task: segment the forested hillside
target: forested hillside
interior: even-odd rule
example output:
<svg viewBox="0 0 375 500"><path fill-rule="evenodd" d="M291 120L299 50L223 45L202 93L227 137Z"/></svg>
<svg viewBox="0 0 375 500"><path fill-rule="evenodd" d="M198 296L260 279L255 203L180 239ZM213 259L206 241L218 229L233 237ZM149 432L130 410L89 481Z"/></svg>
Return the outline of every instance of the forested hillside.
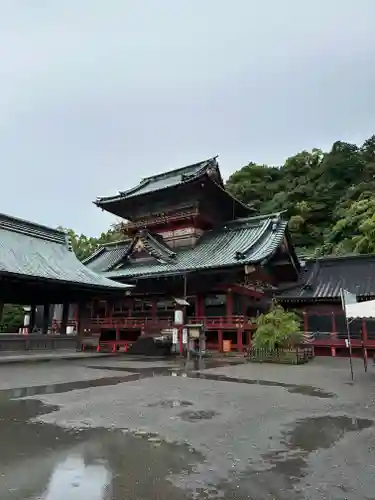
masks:
<svg viewBox="0 0 375 500"><path fill-rule="evenodd" d="M298 253L308 255L344 254L349 252L364 253L375 253L375 136L372 136L360 146L339 141L334 143L329 153L316 149L301 152L287 159L284 165L277 167L250 163L232 174L228 180L227 187L236 197L255 208L258 213L268 213L276 211L285 211L285 218L289 218L289 225ZM91 238L68 231L74 251L81 260L90 255L101 244L121 239L121 233L116 223L107 233L103 233L97 238Z"/></svg>
<svg viewBox="0 0 375 500"><path fill-rule="evenodd" d="M266 213L283 210L288 219L294 242L299 253L320 255L327 254L341 254L349 252L364 253L375 252L375 136L372 136L360 146L339 141L334 143L330 151L324 152L319 149L301 152L287 159L283 166L279 167L250 163L231 175L227 183L227 188L239 199L252 206L260 213Z"/></svg>
<svg viewBox="0 0 375 500"><path fill-rule="evenodd" d="M289 219L289 225L297 252L302 255L318 255L341 254L352 252L359 253L375 253L375 136L372 136L360 146L339 141L334 143L329 153L316 149L301 152L287 159L284 165L277 167L250 163L232 174L228 180L227 187L236 197L255 208L258 213L268 213L276 211L285 211L285 217ZM88 237L83 234L79 235L69 228L68 234L77 257L82 260L92 254L100 244L111 242L123 238L118 223L97 238ZM0 331L17 331L23 320L23 311L21 307L7 305L4 310L3 319L0 325Z"/></svg>

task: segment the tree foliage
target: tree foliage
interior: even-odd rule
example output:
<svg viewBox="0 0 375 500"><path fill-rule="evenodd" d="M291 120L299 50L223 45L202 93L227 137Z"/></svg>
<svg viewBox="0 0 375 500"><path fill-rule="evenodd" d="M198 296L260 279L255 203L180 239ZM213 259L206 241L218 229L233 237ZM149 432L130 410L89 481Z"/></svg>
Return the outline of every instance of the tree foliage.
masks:
<svg viewBox="0 0 375 500"><path fill-rule="evenodd" d="M259 349L263 349L261 348L272 350L278 347L283 347L287 348L292 347L297 344L302 340L302 334L299 317L296 313L284 310L283 307L278 304L273 304L269 312L262 314L254 320L257 326L253 341L254 348Z"/></svg>
<svg viewBox="0 0 375 500"><path fill-rule="evenodd" d="M337 140L327 152L315 148L310 151L302 151L287 159L283 165L277 166L260 165L252 162L233 173L228 180L227 187L236 197L253 208L260 214L283 211L288 219L293 242L298 252L305 255L341 254L348 252L362 253L375 252L375 201L373 201L375 190L375 135L367 139L361 146ZM123 238L119 223L96 238L76 234L72 229L68 230L73 249L81 261L94 252L99 245Z"/></svg>
<svg viewBox="0 0 375 500"><path fill-rule="evenodd" d="M340 141L335 142L328 153L316 148L311 151L303 151L287 159L285 163L278 167L250 163L231 175L227 183L227 188L242 201L257 209L261 213L268 213L276 211L284 211L289 220L289 226L295 246L303 254L339 254L347 251L361 253L375 250L375 224L374 215L375 204L372 200L375 189L375 136L372 136L361 146Z"/></svg>
<svg viewBox="0 0 375 500"><path fill-rule="evenodd" d="M100 236L96 238L87 236L83 234L77 234L71 229L65 229L69 238L72 248L78 259L82 261L91 255L99 246L104 244L113 242L123 238L123 234L120 232L116 226L112 226L107 232L102 232Z"/></svg>
<svg viewBox="0 0 375 500"><path fill-rule="evenodd" d="M22 306L17 305L5 304L4 306L2 315L0 323L0 332L11 333L18 333L19 328L23 326L24 318L24 311Z"/></svg>

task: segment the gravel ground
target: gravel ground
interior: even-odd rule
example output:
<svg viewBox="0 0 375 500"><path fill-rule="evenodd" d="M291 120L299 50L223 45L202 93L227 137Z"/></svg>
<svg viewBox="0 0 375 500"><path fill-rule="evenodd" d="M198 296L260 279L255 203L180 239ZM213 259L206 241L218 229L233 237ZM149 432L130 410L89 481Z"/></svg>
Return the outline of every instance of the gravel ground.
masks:
<svg viewBox="0 0 375 500"><path fill-rule="evenodd" d="M10 450L15 439L18 444L0 460L0 471L6 460L5 489L0 491L0 498L7 499L5 491L13 490L9 498L54 500L89 497L93 500L137 500L205 498L291 500L295 499L370 500L375 498L374 369L365 374L360 361L355 359L356 383L351 383L348 359L321 358L301 367L264 364L243 364L208 368L199 374L175 372L176 362L105 358L29 367L0 367L2 388L39 385L42 379L71 382L65 392L38 395L28 399L2 399L1 407L7 416L1 420L0 438L4 436ZM126 376L129 369L133 374L132 378L116 385L75 389L75 382L105 377ZM44 496L26 496L25 487L17 487L17 480L28 467L30 460L35 470L33 477ZM77 479L66 479L58 494L53 482L69 476L68 471ZM16 437L22 434L26 436L23 443ZM93 466L97 480L88 480L93 474ZM25 423L31 418L35 423Z"/></svg>
<svg viewBox="0 0 375 500"><path fill-rule="evenodd" d="M0 390L59 383L68 382L73 382L81 380L91 380L106 377L112 377L115 375L124 376L123 372L114 373L113 371L105 370L91 370L84 364L80 365L75 361L47 361L49 362L2 365L0 365ZM110 364L107 358L101 358L102 365ZM97 360L89 360L92 362Z"/></svg>

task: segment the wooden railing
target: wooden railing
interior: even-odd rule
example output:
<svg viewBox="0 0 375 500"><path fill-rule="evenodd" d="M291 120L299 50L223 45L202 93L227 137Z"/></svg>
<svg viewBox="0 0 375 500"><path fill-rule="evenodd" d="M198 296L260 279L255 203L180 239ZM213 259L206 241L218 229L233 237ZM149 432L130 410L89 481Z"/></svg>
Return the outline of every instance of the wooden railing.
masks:
<svg viewBox="0 0 375 500"><path fill-rule="evenodd" d="M251 329L255 327L249 321L250 318L242 315L233 315L231 316L207 316L187 318L189 323L202 323L204 326L214 328L238 328Z"/></svg>
<svg viewBox="0 0 375 500"><path fill-rule="evenodd" d="M197 216L199 212L196 208L195 210L187 210L175 213L176 214L168 214L152 218L126 223L122 223L121 227L124 232L133 231L138 229L142 227L147 227L147 226L164 224L181 220L192 217Z"/></svg>
<svg viewBox="0 0 375 500"><path fill-rule="evenodd" d="M69 350L73 350L77 349L79 342L76 336L56 335L46 335L32 334L28 335L6 334L0 335L0 351L27 351L31 350L40 351Z"/></svg>
<svg viewBox="0 0 375 500"><path fill-rule="evenodd" d="M104 328L140 328L144 329L151 328L159 328L161 329L175 326L172 318L154 318L148 317L144 318L130 317L118 317L114 318L110 317L98 317L85 320L83 323L85 328L91 328L95 327ZM221 329L225 328L236 329L253 329L255 326L249 323L249 318L245 316L234 315L232 316L215 316L189 317L187 320L188 323L198 323L203 324L206 328L215 329Z"/></svg>
<svg viewBox="0 0 375 500"><path fill-rule="evenodd" d="M159 319L149 318L125 317L118 317L114 318L108 317L99 317L86 320L83 323L86 328L86 325L93 326L109 328L114 328L118 327L125 328L159 327L165 328L169 327L173 325L173 320L170 318L157 318Z"/></svg>

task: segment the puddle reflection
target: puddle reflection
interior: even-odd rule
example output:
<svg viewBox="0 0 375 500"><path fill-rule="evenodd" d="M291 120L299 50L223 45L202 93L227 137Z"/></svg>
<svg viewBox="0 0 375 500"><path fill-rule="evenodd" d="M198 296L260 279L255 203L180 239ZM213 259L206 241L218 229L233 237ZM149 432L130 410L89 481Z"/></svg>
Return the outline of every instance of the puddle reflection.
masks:
<svg viewBox="0 0 375 500"><path fill-rule="evenodd" d="M79 455L73 455L67 457L64 462L60 463L53 472L48 485L45 491L40 498L40 500L81 500L86 497L89 500L103 500L108 497L108 491L111 481L111 474L105 464L93 464L87 465L83 457Z"/></svg>

